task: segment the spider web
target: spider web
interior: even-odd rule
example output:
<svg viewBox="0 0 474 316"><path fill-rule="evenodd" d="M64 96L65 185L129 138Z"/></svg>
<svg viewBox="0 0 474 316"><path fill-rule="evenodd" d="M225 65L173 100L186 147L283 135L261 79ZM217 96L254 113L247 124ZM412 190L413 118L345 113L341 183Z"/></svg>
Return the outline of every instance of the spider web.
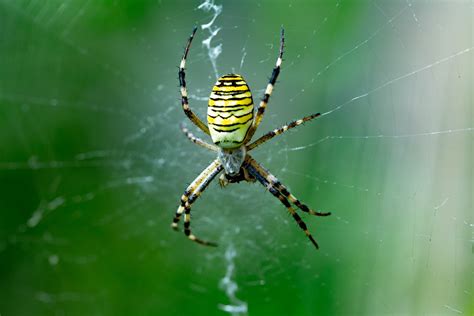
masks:
<svg viewBox="0 0 474 316"><path fill-rule="evenodd" d="M0 92L1 126L0 315L169 314L375 314L474 314L472 255L474 251L473 186L473 22L474 7L471 1L444 2L404 1L317 2L309 1L241 1L236 3L207 0L201 3L154 1L116 1L108 3L69 0L59 3L30 0L0 0ZM186 40L194 24L200 27L188 59L187 78L191 107L204 119L209 91L217 76L229 72L242 73L252 89L255 101L262 95L276 58L281 24L286 30L285 62L258 135L308 114L322 112L321 118L282 135L254 151L253 156L273 173L300 199L316 209L334 213L328 218L303 217L322 248L316 252L276 198L256 184L234 184L222 190L213 182L193 208L192 228L197 235L220 243L217 249L200 248L168 228L183 189L215 156L194 146L179 132L179 123L185 120L179 104L176 69Z"/></svg>

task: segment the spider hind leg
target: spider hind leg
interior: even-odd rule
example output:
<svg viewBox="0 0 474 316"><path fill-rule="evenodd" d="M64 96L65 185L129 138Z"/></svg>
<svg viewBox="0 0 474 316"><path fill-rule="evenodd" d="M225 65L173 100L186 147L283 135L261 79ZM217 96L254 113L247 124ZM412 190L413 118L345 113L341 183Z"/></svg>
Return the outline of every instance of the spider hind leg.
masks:
<svg viewBox="0 0 474 316"><path fill-rule="evenodd" d="M253 167L257 169L269 184L273 187L287 199L303 212L308 213L312 215L319 216L328 216L332 214L329 212L321 212L310 209L307 205L303 203L299 200L292 194L288 190L276 177L267 170L261 166L253 159L249 160Z"/></svg>
<svg viewBox="0 0 474 316"><path fill-rule="evenodd" d="M190 216L191 205L190 203L186 203L185 207L184 230L185 235L191 240L198 243L199 244L207 246L217 247L217 243L212 242L203 240L197 237L191 232L190 224L191 214Z"/></svg>
<svg viewBox="0 0 474 316"><path fill-rule="evenodd" d="M179 221L184 212L184 233L189 239L200 244L208 246L217 246L217 244L197 238L191 231L191 205L195 202L210 183L223 169L223 168L219 161L215 160L205 169L201 173L188 187L181 198L180 206L178 208L174 217L171 225L173 229L177 230Z"/></svg>
<svg viewBox="0 0 474 316"><path fill-rule="evenodd" d="M246 168L250 174L251 174L264 186L268 189L270 193L280 200L281 203L286 207L288 211L301 229L303 230L305 234L315 247L319 250L319 246L307 228L306 224L296 212L293 208L290 203L291 199L288 191L288 197L280 191L282 184L280 187L276 184L278 184L277 179L265 169L261 166L252 158L248 156L244 164L244 168ZM294 198L298 203L292 201L296 206L303 210L300 206L304 205ZM324 215L325 217L326 213L320 213ZM306 206L306 210L310 211L307 207ZM311 212L316 213L317 212L312 211ZM283 187L285 190L287 189Z"/></svg>

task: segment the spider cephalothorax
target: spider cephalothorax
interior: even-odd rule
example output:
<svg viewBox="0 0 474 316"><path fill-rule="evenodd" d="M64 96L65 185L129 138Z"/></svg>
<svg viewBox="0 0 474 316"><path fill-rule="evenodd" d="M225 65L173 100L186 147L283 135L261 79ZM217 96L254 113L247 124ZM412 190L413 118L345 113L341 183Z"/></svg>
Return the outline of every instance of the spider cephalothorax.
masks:
<svg viewBox="0 0 474 316"><path fill-rule="evenodd" d="M225 173L231 176L234 176L238 174L245 159L246 155L246 150L245 146L241 146L234 149L226 149L218 148L218 158L219 162L223 165Z"/></svg>
<svg viewBox="0 0 474 316"><path fill-rule="evenodd" d="M282 28L279 54L269 82L258 108L255 114L252 96L249 88L242 76L235 74L225 75L219 78L213 88L209 99L207 117L208 127L189 108L185 78L185 66L187 55L197 28L195 28L188 41L179 69L179 80L181 89L182 105L184 112L193 123L205 133L210 136L214 144L210 144L193 135L183 126L183 131L192 142L217 153L217 157L187 188L181 198L181 202L173 219L172 226L175 230L184 212L184 233L190 239L198 243L205 245L215 246L215 243L202 240L191 233L190 222L191 218L190 213L192 203L196 200L215 177L223 171L219 181L222 186L242 181L254 182L258 181L270 191L286 208L317 249L318 245L297 213L292 204L302 211L316 216L327 216L331 213L323 213L311 210L294 196L288 190L277 178L253 159L248 152L274 137L290 129L300 125L319 116L319 112L300 119L265 134L253 142L250 142L263 116L275 83L280 72L284 45L284 33Z"/></svg>

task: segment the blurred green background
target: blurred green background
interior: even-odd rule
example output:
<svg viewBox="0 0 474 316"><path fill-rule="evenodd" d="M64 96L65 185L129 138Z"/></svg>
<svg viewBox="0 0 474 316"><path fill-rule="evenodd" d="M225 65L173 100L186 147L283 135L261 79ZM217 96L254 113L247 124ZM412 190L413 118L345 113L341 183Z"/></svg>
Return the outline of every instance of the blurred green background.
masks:
<svg viewBox="0 0 474 316"><path fill-rule="evenodd" d="M0 0L0 315L439 315L474 314L473 110L473 9L471 1L225 1L207 2L158 0L80 1ZM258 184L238 184L222 189L214 182L192 209L194 233L221 244L217 249L198 246L168 227L184 189L215 156L189 142L180 132L178 123L187 122L180 106L177 71L183 48L194 24L200 27L188 58L187 78L192 108L204 118L209 93L217 74L236 72L244 76L258 101L276 60L280 26L286 30L286 51L282 72L258 135L309 113L319 112L327 114L260 147L253 156L284 182L296 196L314 208L334 213L328 218L303 217L322 248L316 251L276 199ZM208 49L201 43L217 30ZM211 60L209 53L221 47L222 53Z"/></svg>

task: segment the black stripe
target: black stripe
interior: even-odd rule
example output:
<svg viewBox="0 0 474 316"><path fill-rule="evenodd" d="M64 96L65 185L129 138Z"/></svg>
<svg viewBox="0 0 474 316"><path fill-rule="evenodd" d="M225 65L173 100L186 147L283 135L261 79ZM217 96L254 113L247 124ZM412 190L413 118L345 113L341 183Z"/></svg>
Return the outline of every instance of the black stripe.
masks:
<svg viewBox="0 0 474 316"><path fill-rule="evenodd" d="M239 111L244 110L247 108L243 107L240 109L231 109L223 110L215 109L212 107L213 108L212 110L213 112L222 113L236 112Z"/></svg>
<svg viewBox="0 0 474 316"><path fill-rule="evenodd" d="M273 69L272 74L270 79L270 83L273 85L274 85L279 74L280 70L280 66L277 66Z"/></svg>
<svg viewBox="0 0 474 316"><path fill-rule="evenodd" d="M218 79L218 82L231 82L242 81L246 82L245 81L242 77L238 77L236 76L232 77L228 76L230 77L222 77ZM232 79L227 79L230 78Z"/></svg>
<svg viewBox="0 0 474 316"><path fill-rule="evenodd" d="M215 131L225 133L230 133L235 131L239 129L239 127L237 127L237 128L229 130L223 130L215 128L213 128ZM214 124L209 124L212 125Z"/></svg>
<svg viewBox="0 0 474 316"><path fill-rule="evenodd" d="M284 204L285 207L290 208L291 208L291 205L288 200L277 191L274 187L270 186L268 190L269 190L270 193L280 200L281 203Z"/></svg>
<svg viewBox="0 0 474 316"><path fill-rule="evenodd" d="M251 116L247 121L241 123L225 124L210 123L211 125L223 127L227 127L240 125L244 125L250 121L251 119L252 121L253 116L252 114L252 118Z"/></svg>
<svg viewBox="0 0 474 316"><path fill-rule="evenodd" d="M216 93L217 92L225 92L223 93L233 92L231 93L237 92L240 94L245 93L250 91L250 90L247 85L235 86L221 86L217 85L213 87L224 88L229 88L233 90L224 91L222 90L214 90L213 88L212 92ZM246 89L233 89L231 88L236 88L238 87L245 87Z"/></svg>
<svg viewBox="0 0 474 316"><path fill-rule="evenodd" d="M237 77L242 77L240 75L234 74L228 74L221 77L222 78Z"/></svg>
<svg viewBox="0 0 474 316"><path fill-rule="evenodd" d="M186 87L185 78L185 73L184 68L180 68L178 75L179 75L179 82L181 87Z"/></svg>
<svg viewBox="0 0 474 316"><path fill-rule="evenodd" d="M264 113L265 109L264 107L259 107L257 111L257 115L262 115Z"/></svg>
<svg viewBox="0 0 474 316"><path fill-rule="evenodd" d="M251 91L248 88L247 90L243 90L229 91L213 91L211 92L217 95L224 95L222 96L229 95L233 95L246 93Z"/></svg>
<svg viewBox="0 0 474 316"><path fill-rule="evenodd" d="M236 112L241 110L245 110L243 109L238 109L240 110L235 111L237 110L222 111L218 111L214 110L214 112L219 113L231 113L230 117L231 116L233 116L239 118L247 115L254 112L253 111L253 110L246 112L240 115L232 114L232 112ZM214 117L212 116L208 114L209 116Z"/></svg>
<svg viewBox="0 0 474 316"><path fill-rule="evenodd" d="M240 105L230 105L228 106L207 106L210 108L215 109L213 108L220 109L228 109L228 108L236 110L234 109L242 106ZM245 105L247 106L251 105L250 103L249 105Z"/></svg>
<svg viewBox="0 0 474 316"><path fill-rule="evenodd" d="M253 112L249 112L241 115L238 115L232 114L227 117L224 117L219 114L215 115L217 116L213 116L209 114L208 115L208 116L214 119L217 117L221 117L223 119L227 119L231 117L240 118L241 118L250 114L252 114L252 118L253 116Z"/></svg>
<svg viewBox="0 0 474 316"><path fill-rule="evenodd" d="M228 101L237 100L252 99L251 96L246 96L244 97L239 97L223 98L214 98L210 97L210 100L217 101Z"/></svg>
<svg viewBox="0 0 474 316"><path fill-rule="evenodd" d="M250 103L241 104L223 105L208 105L208 107L215 108L222 108L220 109L227 108L246 107L253 104L253 100L250 99Z"/></svg>
<svg viewBox="0 0 474 316"><path fill-rule="evenodd" d="M253 111L250 112L246 113L245 113L241 115L232 114L231 116L233 116L237 118L241 118L250 114L252 114L252 119L253 117Z"/></svg>
<svg viewBox="0 0 474 316"><path fill-rule="evenodd" d="M236 84L236 82L241 82L244 80L228 80L224 81L218 81L220 82L213 87L234 87L247 86L248 89L247 83L246 85L245 81L243 84ZM231 83L229 84L224 84L226 83Z"/></svg>

